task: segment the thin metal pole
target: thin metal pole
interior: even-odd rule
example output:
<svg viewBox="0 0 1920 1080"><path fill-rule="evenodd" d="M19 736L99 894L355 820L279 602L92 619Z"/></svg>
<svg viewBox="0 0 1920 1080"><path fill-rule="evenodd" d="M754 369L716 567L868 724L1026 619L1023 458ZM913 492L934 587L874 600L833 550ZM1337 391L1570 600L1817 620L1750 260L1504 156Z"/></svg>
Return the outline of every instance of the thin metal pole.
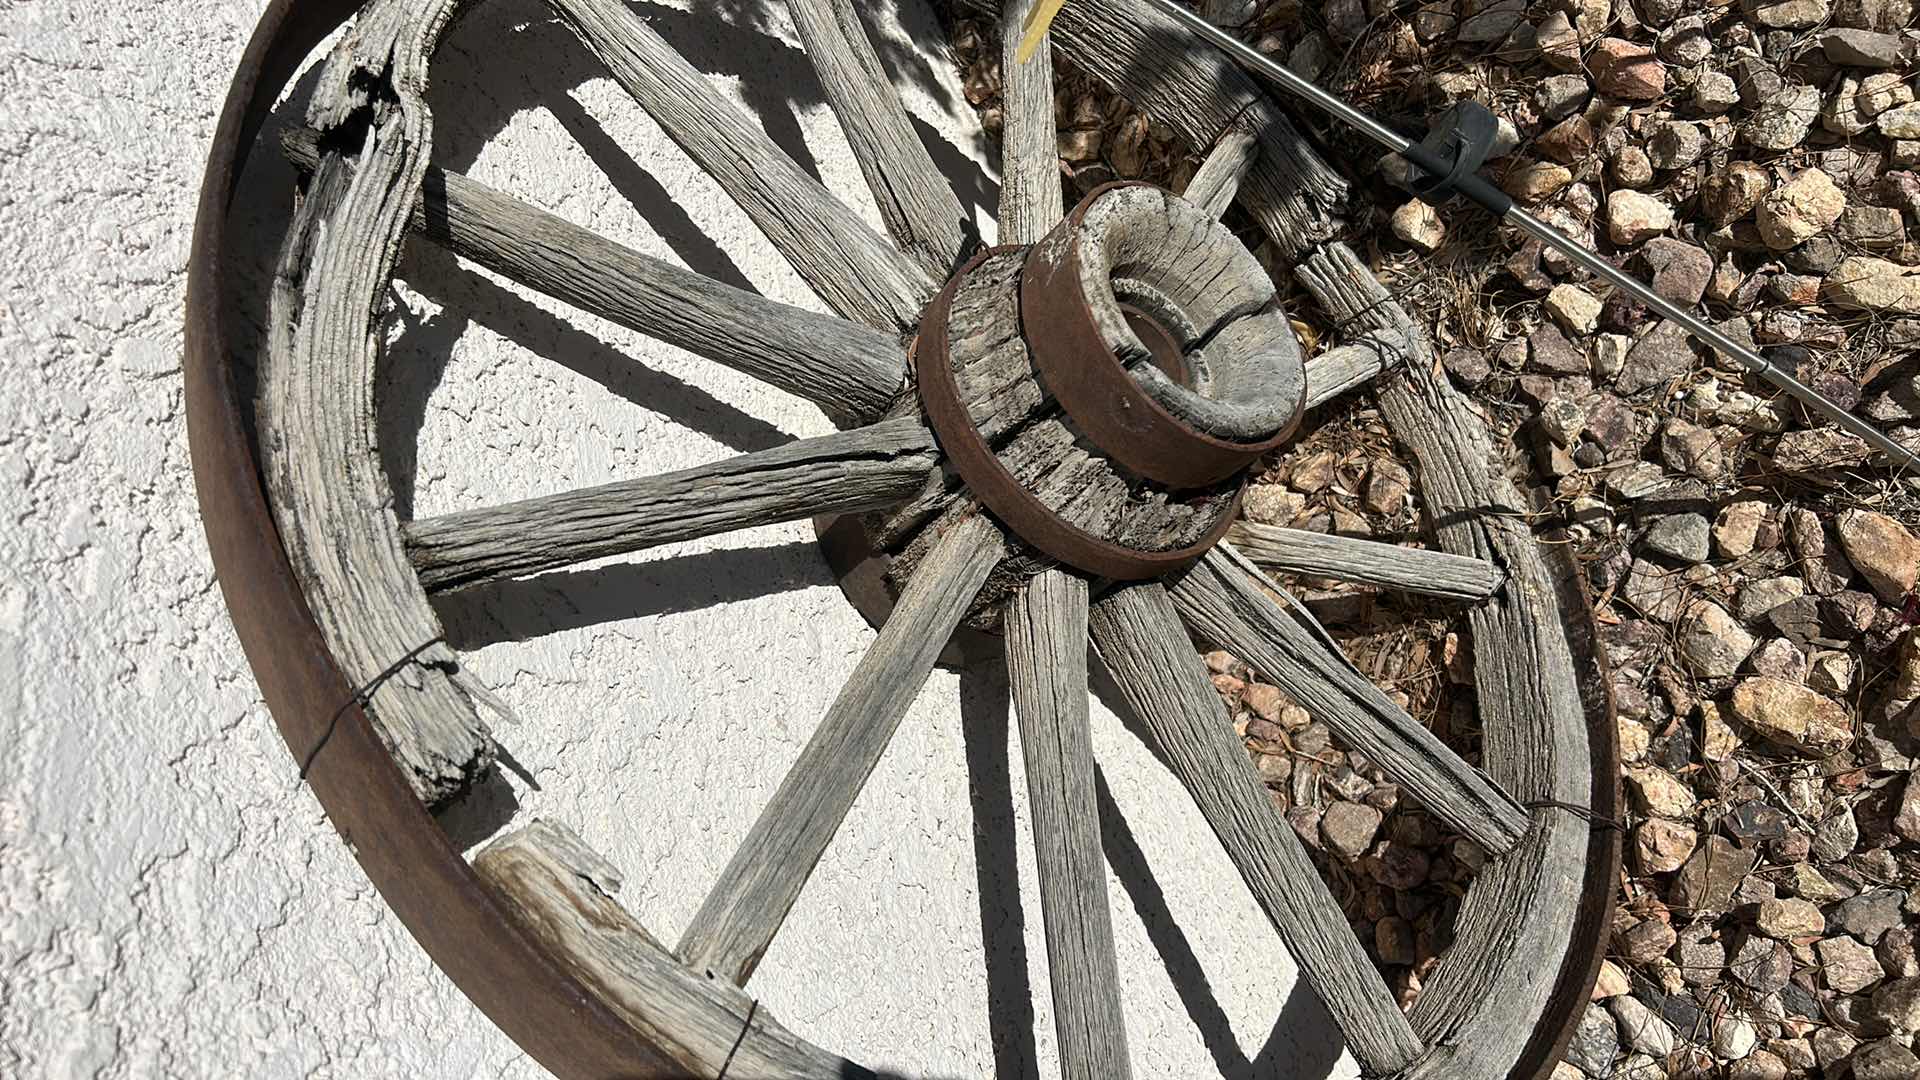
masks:
<svg viewBox="0 0 1920 1080"><path fill-rule="evenodd" d="M1920 456L1748 348L1726 336L1692 312L1668 300L1572 238L1517 206L1509 207L1502 219L1559 251L1599 277L1620 288L1666 318L1679 323L1687 332L1773 384L1886 455L1899 468L1920 473ZM1237 62L1354 129L1391 152L1404 154L1413 142L1172 0L1152 0L1159 8L1199 36L1226 52Z"/></svg>

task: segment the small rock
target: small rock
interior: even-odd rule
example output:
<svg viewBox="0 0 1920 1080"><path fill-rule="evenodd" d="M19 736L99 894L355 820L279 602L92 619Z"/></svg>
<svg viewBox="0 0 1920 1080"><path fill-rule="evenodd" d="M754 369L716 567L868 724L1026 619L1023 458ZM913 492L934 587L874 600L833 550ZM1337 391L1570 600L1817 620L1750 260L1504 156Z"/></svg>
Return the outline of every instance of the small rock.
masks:
<svg viewBox="0 0 1920 1080"><path fill-rule="evenodd" d="M1726 470L1723 452L1714 432L1674 417L1663 426L1660 437L1661 454L1668 466L1679 472L1710 481L1718 481L1724 477Z"/></svg>
<svg viewBox="0 0 1920 1080"><path fill-rule="evenodd" d="M1812 841L1811 850L1816 857L1827 863L1837 863L1852 853L1859 841L1857 818L1850 807L1842 804L1841 808L1818 823Z"/></svg>
<svg viewBox="0 0 1920 1080"><path fill-rule="evenodd" d="M1757 533L1768 512L1768 504L1762 499L1740 499L1727 505L1721 509L1712 530L1715 549L1722 558L1739 558L1751 553L1754 549Z"/></svg>
<svg viewBox="0 0 1920 1080"><path fill-rule="evenodd" d="M1540 428L1560 447L1573 447L1586 423L1586 412L1579 403L1568 398L1555 396L1542 404L1539 418Z"/></svg>
<svg viewBox="0 0 1920 1080"><path fill-rule="evenodd" d="M1858 29L1845 28L1826 31L1819 39L1829 61L1839 65L1877 69L1892 68L1901 64L1903 59L1902 41L1898 35Z"/></svg>
<svg viewBox="0 0 1920 1080"><path fill-rule="evenodd" d="M1741 130L1747 142L1757 149L1775 151L1791 149L1803 142L1820 113L1822 104L1820 90L1816 87L1800 85L1786 88L1761 100Z"/></svg>
<svg viewBox="0 0 1920 1080"><path fill-rule="evenodd" d="M1920 1074L1920 1059L1899 1039L1888 1038L1861 1045L1850 1058L1852 1080L1910 1080Z"/></svg>
<svg viewBox="0 0 1920 1080"><path fill-rule="evenodd" d="M1877 983L1885 976L1872 949L1845 935L1825 939L1817 943L1816 949L1826 984L1835 991L1846 994L1856 993Z"/></svg>
<svg viewBox="0 0 1920 1080"><path fill-rule="evenodd" d="M1534 148L1548 158L1563 165L1574 165L1580 163L1592 152L1595 142L1595 134L1591 125L1584 115L1577 113L1562 121L1538 137L1534 143Z"/></svg>
<svg viewBox="0 0 1920 1080"><path fill-rule="evenodd" d="M1482 44L1501 41L1506 38L1525 18L1525 0L1491 0L1460 22L1456 36L1459 42L1469 44Z"/></svg>
<svg viewBox="0 0 1920 1080"><path fill-rule="evenodd" d="M1711 1043L1715 1054L1723 1061L1736 1061L1744 1058L1753 1052L1758 1043L1758 1033L1754 1024L1745 1017L1730 1012L1716 1019L1712 1028Z"/></svg>
<svg viewBox="0 0 1920 1080"><path fill-rule="evenodd" d="M1755 646L1755 638L1720 605L1702 600L1688 611L1677 626L1677 650L1681 658L1695 674L1702 678L1713 679L1731 677Z"/></svg>
<svg viewBox="0 0 1920 1080"><path fill-rule="evenodd" d="M1680 572L1656 565L1644 559L1635 559L1620 593L1627 603L1649 618L1662 623L1669 623L1683 614L1687 599L1685 580Z"/></svg>
<svg viewBox="0 0 1920 1080"><path fill-rule="evenodd" d="M1632 985L1625 971L1611 960L1603 960L1597 975L1592 995L1593 1001L1602 1001L1630 993Z"/></svg>
<svg viewBox="0 0 1920 1080"><path fill-rule="evenodd" d="M1415 931L1409 921L1398 916L1387 916L1376 923L1374 928L1376 952L1381 962L1386 964L1411 966L1417 960Z"/></svg>
<svg viewBox="0 0 1920 1080"><path fill-rule="evenodd" d="M1870 945L1876 944L1886 932L1901 924L1902 906L1905 899L1904 893L1897 889L1883 888L1863 893L1843 901L1833 908L1829 922L1835 930L1852 936Z"/></svg>
<svg viewBox="0 0 1920 1080"><path fill-rule="evenodd" d="M1806 678L1808 663L1806 654L1786 638L1770 639L1752 655L1750 666L1754 673L1791 682L1803 682Z"/></svg>
<svg viewBox="0 0 1920 1080"><path fill-rule="evenodd" d="M1371 846L1382 820L1381 812L1367 804L1343 801L1334 801L1327 809L1320 823L1322 836L1329 849L1348 858L1358 858Z"/></svg>
<svg viewBox="0 0 1920 1080"><path fill-rule="evenodd" d="M1883 135L1896 139L1911 139L1920 138L1920 103L1906 103L1889 108L1879 113L1875 119L1876 126Z"/></svg>
<svg viewBox="0 0 1920 1080"><path fill-rule="evenodd" d="M1547 311L1566 332L1573 334L1585 334L1593 332L1597 327L1602 307L1601 302L1584 289L1575 285L1561 284L1555 286L1548 294L1544 302Z"/></svg>
<svg viewBox="0 0 1920 1080"><path fill-rule="evenodd" d="M1676 19L1659 33L1656 40L1656 50L1663 59L1685 68L1692 68L1708 58L1714 50L1714 43L1707 29L1706 19L1698 14Z"/></svg>
<svg viewBox="0 0 1920 1080"><path fill-rule="evenodd" d="M1634 840L1636 859L1643 873L1651 874L1671 872L1681 867L1697 847L1698 833L1685 824L1654 818L1644 822L1635 829Z"/></svg>
<svg viewBox="0 0 1920 1080"><path fill-rule="evenodd" d="M1711 116L1722 114L1741 102L1737 86L1733 78L1721 72L1709 71L1702 74L1695 82L1692 94L1693 105L1703 114Z"/></svg>
<svg viewBox="0 0 1920 1080"><path fill-rule="evenodd" d="M1897 520L1880 513L1857 509L1842 512L1836 523L1841 544L1849 561L1872 586L1881 599L1890 604L1901 604L1920 578L1920 540Z"/></svg>
<svg viewBox="0 0 1920 1080"><path fill-rule="evenodd" d="M1556 10L1548 14L1536 28L1535 44L1548 66L1563 72L1576 72L1581 70L1580 41L1567 12Z"/></svg>
<svg viewBox="0 0 1920 1080"><path fill-rule="evenodd" d="M1243 501L1243 510L1248 520L1261 524L1290 525L1307 506L1304 497L1277 484L1249 485Z"/></svg>
<svg viewBox="0 0 1920 1080"><path fill-rule="evenodd" d="M1616 183L1621 187L1635 189L1644 188L1652 181L1654 174L1651 160L1643 148L1633 144L1628 144L1615 151L1610 159L1609 168Z"/></svg>
<svg viewBox="0 0 1920 1080"><path fill-rule="evenodd" d="M1442 358L1442 364L1451 376L1467 389L1478 388L1490 375L1493 367L1484 354L1474 349L1463 347L1449 350Z"/></svg>
<svg viewBox="0 0 1920 1080"><path fill-rule="evenodd" d="M1825 231L1837 221L1846 206L1846 196L1827 174L1816 168L1807 168L1767 195L1757 207L1756 220L1762 239L1774 250L1785 250Z"/></svg>
<svg viewBox="0 0 1920 1080"><path fill-rule="evenodd" d="M1838 1027L1824 1026L1815 1030L1810 1039L1816 1064L1822 1073L1838 1076L1838 1066L1849 1057L1857 1045L1857 1040Z"/></svg>
<svg viewBox="0 0 1920 1080"><path fill-rule="evenodd" d="M1774 0L1770 3L1765 2L1745 4L1758 25L1775 29L1806 29L1819 25L1828 19L1830 11L1828 0Z"/></svg>
<svg viewBox="0 0 1920 1080"><path fill-rule="evenodd" d="M1845 587L1852 574L1852 569L1836 545L1830 544L1825 530L1817 514L1803 506L1788 509L1784 517L1788 539L1811 592L1817 595L1830 595Z"/></svg>
<svg viewBox="0 0 1920 1080"><path fill-rule="evenodd" d="M1572 345L1558 328L1550 323L1543 323L1528 337L1529 349L1528 369L1538 373L1552 375L1583 375L1590 369L1585 352Z"/></svg>
<svg viewBox="0 0 1920 1080"><path fill-rule="evenodd" d="M1647 964L1663 956L1676 942L1676 934L1668 923L1659 919L1646 919L1635 924L1624 932L1616 935L1615 944L1620 955L1632 964Z"/></svg>
<svg viewBox="0 0 1920 1080"><path fill-rule="evenodd" d="M1767 1050L1755 1050L1751 1055L1731 1065L1727 1073L1727 1080L1788 1080L1788 1066L1781 1058Z"/></svg>
<svg viewBox="0 0 1920 1080"><path fill-rule="evenodd" d="M1703 700L1700 704L1701 722L1701 756L1709 762L1722 762L1728 760L1740 745L1738 737L1722 717L1722 712L1718 704Z"/></svg>
<svg viewBox="0 0 1920 1080"><path fill-rule="evenodd" d="M1703 206L1709 219L1717 228L1741 219L1754 210L1769 192L1771 184L1765 171L1752 162L1734 162L1722 171L1709 175L1701 187Z"/></svg>
<svg viewBox="0 0 1920 1080"><path fill-rule="evenodd" d="M1555 123L1579 109L1590 96L1590 90L1586 77L1577 74L1549 76L1541 81L1535 93L1534 103L1543 123Z"/></svg>
<svg viewBox="0 0 1920 1080"><path fill-rule="evenodd" d="M1757 909L1755 924L1761 933L1778 940L1790 940L1801 937L1818 936L1826 931L1826 922L1818 907L1805 899L1794 898L1764 900Z"/></svg>
<svg viewBox="0 0 1920 1080"><path fill-rule="evenodd" d="M1835 650L1824 650L1814 654L1810 662L1808 676L1808 686L1817 692L1830 697L1844 697L1852 688L1853 665L1851 657L1846 653Z"/></svg>
<svg viewBox="0 0 1920 1080"><path fill-rule="evenodd" d="M1852 206L1844 211L1833 229L1834 236L1845 244L1851 244L1874 250L1898 249L1905 241L1904 219L1900 210L1890 207Z"/></svg>
<svg viewBox="0 0 1920 1080"><path fill-rule="evenodd" d="M1789 984L1793 969L1793 957L1785 945L1760 935L1748 935L1728 966L1729 973L1737 980L1760 993L1778 993Z"/></svg>
<svg viewBox="0 0 1920 1080"><path fill-rule="evenodd" d="M1920 978L1906 977L1884 982L1873 994L1868 1019L1874 1030L1884 1033L1900 1035L1911 1035L1920 1029Z"/></svg>
<svg viewBox="0 0 1920 1080"><path fill-rule="evenodd" d="M1635 1051L1662 1059L1672 1053L1676 1044L1676 1033L1658 1014L1630 995L1623 994L1609 999L1608 1007L1616 1021L1618 1032Z"/></svg>
<svg viewBox="0 0 1920 1080"><path fill-rule="evenodd" d="M1656 237L1646 243L1636 257L1656 293L1683 306L1692 306L1702 298L1714 273L1712 258L1705 250L1680 240L1666 237Z"/></svg>
<svg viewBox="0 0 1920 1080"><path fill-rule="evenodd" d="M1703 515L1690 513L1669 515L1656 519L1643 536L1642 542L1650 551L1685 563L1694 564L1703 562L1708 558L1710 542L1710 523Z"/></svg>
<svg viewBox="0 0 1920 1080"><path fill-rule="evenodd" d="M1421 200L1415 199L1404 204L1392 213L1390 222L1394 235L1421 252L1430 254L1438 249L1444 241L1446 233L1445 225L1433 207Z"/></svg>
<svg viewBox="0 0 1920 1080"><path fill-rule="evenodd" d="M1564 1055L1565 1060L1590 1076L1597 1077L1609 1076L1619 1051L1619 1036L1614 1020L1606 1008L1597 1004L1590 1004L1575 1029Z"/></svg>
<svg viewBox="0 0 1920 1080"><path fill-rule="evenodd" d="M1759 676L1744 680L1736 686L1732 698L1732 714L1769 742L1813 754L1829 753L1845 747L1851 740L1850 718L1845 706L1801 686L1779 679Z"/></svg>
<svg viewBox="0 0 1920 1080"><path fill-rule="evenodd" d="M1406 504L1410 490L1411 476L1407 469L1392 459L1382 458L1373 462L1369 469L1364 498L1365 507L1374 513L1389 517L1396 516Z"/></svg>
<svg viewBox="0 0 1920 1080"><path fill-rule="evenodd" d="M1632 347L1615 381L1615 389L1622 394L1635 394L1682 376L1692 369L1695 359L1687 332L1675 322L1662 321L1638 340ZM1635 193L1615 191L1614 198Z"/></svg>
<svg viewBox="0 0 1920 1080"><path fill-rule="evenodd" d="M1565 189L1572 182L1573 174L1565 166L1551 162L1527 162L1517 166L1508 173L1502 185L1503 190L1523 203L1537 203Z"/></svg>
<svg viewBox="0 0 1920 1080"><path fill-rule="evenodd" d="M1615 244L1631 246L1663 233L1673 226L1674 211L1665 203L1655 197L1630 190L1615 190L1608 195L1607 203L1609 235Z"/></svg>
<svg viewBox="0 0 1920 1080"><path fill-rule="evenodd" d="M1861 80L1856 93L1855 108L1858 113L1870 119L1875 118L1889 109L1910 103L1915 100L1915 91L1907 85L1903 76L1895 71L1868 76Z"/></svg>
<svg viewBox="0 0 1920 1080"><path fill-rule="evenodd" d="M1693 793L1670 773L1656 767L1645 767L1627 772L1627 782L1641 812L1669 818L1683 819L1691 815L1696 803Z"/></svg>
<svg viewBox="0 0 1920 1080"><path fill-rule="evenodd" d="M1655 167L1668 170L1683 168L1699 160L1706 149L1706 138L1698 125L1684 121L1669 121L1657 127L1648 143L1648 157Z"/></svg>
<svg viewBox="0 0 1920 1080"><path fill-rule="evenodd" d="M1597 43L1588 58L1597 88L1604 94L1632 101L1651 101L1663 96L1666 89L1666 70L1651 48L1620 38L1605 38Z"/></svg>
<svg viewBox="0 0 1920 1080"><path fill-rule="evenodd" d="M1675 904L1697 913L1723 912L1731 908L1733 893L1754 865L1754 854L1723 837L1711 835L1679 870L1674 883Z"/></svg>

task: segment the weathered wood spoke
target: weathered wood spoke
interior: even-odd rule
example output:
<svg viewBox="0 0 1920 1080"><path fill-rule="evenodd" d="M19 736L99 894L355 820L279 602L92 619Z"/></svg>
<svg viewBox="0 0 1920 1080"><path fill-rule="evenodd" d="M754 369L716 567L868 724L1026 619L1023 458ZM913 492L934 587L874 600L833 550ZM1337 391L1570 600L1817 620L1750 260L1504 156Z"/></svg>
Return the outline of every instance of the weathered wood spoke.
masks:
<svg viewBox="0 0 1920 1080"><path fill-rule="evenodd" d="M1367 540L1244 521L1235 522L1227 539L1252 562L1265 568L1473 602L1489 597L1504 580L1497 567L1485 560Z"/></svg>
<svg viewBox="0 0 1920 1080"><path fill-rule="evenodd" d="M1216 218L1221 217L1232 204L1245 177L1252 167L1259 152L1258 139L1252 134L1235 126L1220 137L1189 182L1183 196Z"/></svg>
<svg viewBox="0 0 1920 1080"><path fill-rule="evenodd" d="M1044 35L1032 55L1023 61L1017 56L1027 17L1038 5L1036 0L1007 0L1000 14L1000 35L1003 115L1001 203L999 217L1000 244L1033 244L1043 238L1064 215L1057 141L1050 34Z"/></svg>
<svg viewBox="0 0 1920 1080"><path fill-rule="evenodd" d="M537 820L489 844L474 859L474 867L505 903L513 918L555 959L639 1031L647 1033L691 1076L785 1077L836 1080L868 1074L858 1066L796 1037L738 986L706 977L684 965L611 896L621 884L617 871L563 826Z"/></svg>
<svg viewBox="0 0 1920 1080"><path fill-rule="evenodd" d="M1390 331L1376 330L1363 334L1351 343L1326 350L1306 361L1307 408L1314 408L1369 382L1384 372L1403 364L1412 353L1404 338Z"/></svg>
<svg viewBox="0 0 1920 1080"><path fill-rule="evenodd" d="M1257 568L1229 548L1215 547L1186 574L1168 585L1174 604L1199 636L1236 655L1286 692L1352 746L1375 761L1429 811L1494 854L1509 850L1526 828L1526 814L1514 799L1456 754L1350 664L1330 639L1314 632L1267 594L1268 582Z"/></svg>
<svg viewBox="0 0 1920 1080"><path fill-rule="evenodd" d="M801 39L889 230L897 245L937 280L944 280L957 266L967 239L967 216L953 188L934 165L898 93L882 67L851 0L787 0Z"/></svg>
<svg viewBox="0 0 1920 1080"><path fill-rule="evenodd" d="M1341 1027L1354 1056L1368 1075L1388 1074L1406 1065L1421 1053L1422 1045L1363 950L1299 840L1271 803L1162 585L1146 583L1115 590L1093 605L1090 621L1092 641L1124 696L1146 726L1164 759L1195 801L1266 914Z"/></svg>
<svg viewBox="0 0 1920 1080"><path fill-rule="evenodd" d="M817 404L837 419L863 421L883 413L903 384L906 358L895 335L835 317L776 302L638 252L456 172L429 166L409 220L410 227L456 254L555 299L752 376ZM316 133L296 130L282 140L289 159L305 170L315 168L320 154Z"/></svg>
<svg viewBox="0 0 1920 1080"><path fill-rule="evenodd" d="M1099 830L1089 718L1087 651L1088 588L1084 579L1060 570L1043 571L1009 599L1004 620L1007 661L1025 763L1062 1073L1065 1080L1126 1080L1130 1068Z"/></svg>
<svg viewBox="0 0 1920 1080"><path fill-rule="evenodd" d="M418 520L402 526L410 559L428 589L442 590L555 569L584 561L756 526L826 514L857 512L891 505L918 492L939 460L932 435L916 417L901 417L863 428L812 438L694 468Z"/></svg>
<svg viewBox="0 0 1920 1080"><path fill-rule="evenodd" d="M677 953L692 967L742 985L749 978L879 759L898 724L966 610L1007 547L999 529L980 514L955 522L923 561L876 638L780 786L730 860L681 939Z"/></svg>
<svg viewBox="0 0 1920 1080"><path fill-rule="evenodd" d="M621 0L548 0L551 6L601 60L615 79L682 149L734 199L796 270L834 311L872 326L901 330L914 324L922 305L937 285L933 277L892 246L777 147L761 127L727 99Z"/></svg>

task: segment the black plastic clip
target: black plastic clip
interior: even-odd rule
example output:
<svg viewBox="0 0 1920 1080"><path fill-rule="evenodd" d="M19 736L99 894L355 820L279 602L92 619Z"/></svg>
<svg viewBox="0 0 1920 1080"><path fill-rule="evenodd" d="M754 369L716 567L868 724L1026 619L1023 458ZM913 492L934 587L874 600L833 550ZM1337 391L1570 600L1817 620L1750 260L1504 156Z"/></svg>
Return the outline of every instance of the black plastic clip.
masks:
<svg viewBox="0 0 1920 1080"><path fill-rule="evenodd" d="M1405 155L1416 167L1416 174L1409 180L1409 187L1418 198L1437 208L1455 193L1462 194L1499 216L1506 213L1513 201L1477 175L1498 134L1498 121L1486 108L1471 100L1462 100L1440 116L1426 139L1410 148Z"/></svg>

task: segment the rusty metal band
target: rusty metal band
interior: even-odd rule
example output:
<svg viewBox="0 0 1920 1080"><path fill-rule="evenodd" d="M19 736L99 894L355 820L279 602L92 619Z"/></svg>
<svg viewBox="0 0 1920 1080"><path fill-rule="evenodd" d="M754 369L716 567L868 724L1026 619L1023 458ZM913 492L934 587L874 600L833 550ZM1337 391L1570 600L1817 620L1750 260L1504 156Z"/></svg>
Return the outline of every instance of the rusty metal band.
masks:
<svg viewBox="0 0 1920 1080"><path fill-rule="evenodd" d="M1226 441L1193 428L1148 395L1116 358L1085 298L1079 245L1082 222L1091 204L1107 191L1146 184L1130 181L1105 184L1087 195L1060 224L1030 250L1021 278L1021 324L1040 381L1089 440L1131 471L1175 489L1205 487L1231 477L1292 436L1304 412L1304 393L1289 422L1269 438L1249 443Z"/></svg>
<svg viewBox="0 0 1920 1080"><path fill-rule="evenodd" d="M265 497L246 403L236 389L237 364L221 267L230 235L228 213L250 151L279 94L312 50L360 9L363 0L271 0L239 61L211 146L196 213L185 306L184 394L191 457L202 522L227 609L262 695L296 763L316 745L339 713L334 733L312 763L306 783L384 901L444 974L504 1032L540 1064L567 1080L683 1076L688 1070L616 1012L518 926L499 896L476 874L412 791L359 705L341 708L356 692L331 655L287 559Z"/></svg>
<svg viewBox="0 0 1920 1080"><path fill-rule="evenodd" d="M1148 552L1119 545L1064 520L1029 491L1000 461L973 422L959 393L951 359L949 318L952 302L969 275L990 256L1018 249L1001 247L977 253L939 292L925 310L912 353L918 395L943 453L974 495L1021 540L1059 562L1104 579L1137 580L1158 577L1193 563L1222 536L1237 513L1240 495L1238 490L1203 536L1193 544L1175 550Z"/></svg>

